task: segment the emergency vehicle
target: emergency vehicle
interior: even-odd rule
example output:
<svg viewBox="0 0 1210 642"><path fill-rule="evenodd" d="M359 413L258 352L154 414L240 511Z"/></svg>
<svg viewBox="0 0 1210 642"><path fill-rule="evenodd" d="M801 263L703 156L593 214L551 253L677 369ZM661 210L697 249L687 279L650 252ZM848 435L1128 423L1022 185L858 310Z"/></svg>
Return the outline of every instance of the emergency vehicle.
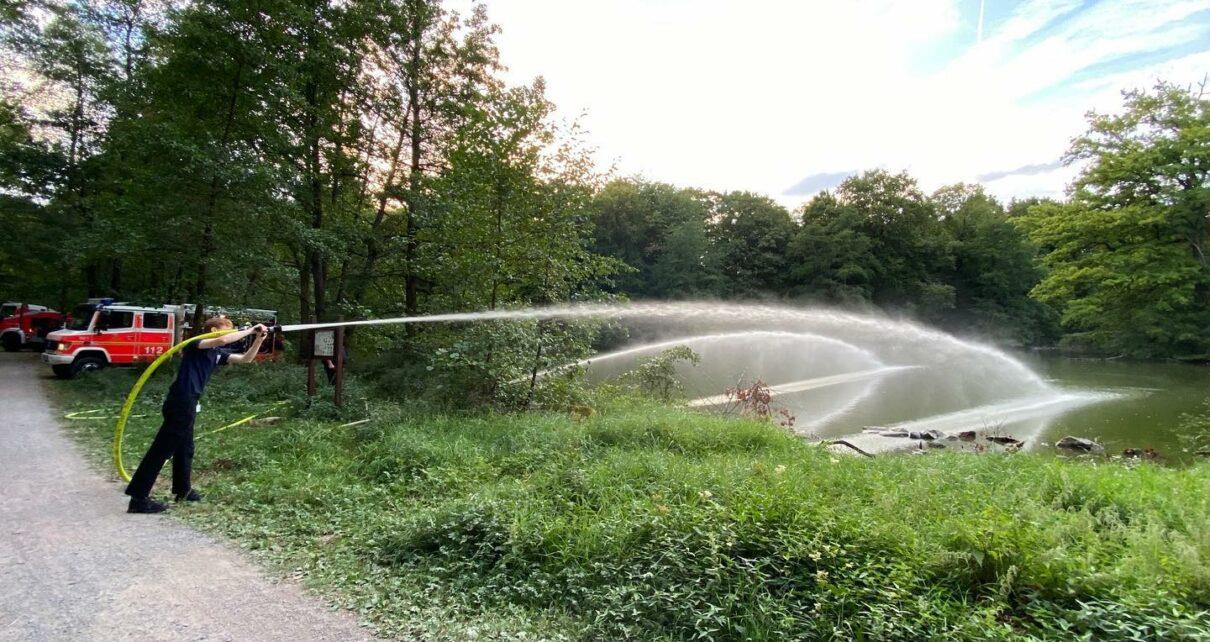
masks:
<svg viewBox="0 0 1210 642"><path fill-rule="evenodd" d="M63 326L65 322L65 315L44 306L18 302L6 302L0 305L0 344L6 352L16 352L25 347L40 348L48 333Z"/></svg>
<svg viewBox="0 0 1210 642"><path fill-rule="evenodd" d="M47 335L42 360L50 365L55 375L61 378L72 378L80 373L108 367L136 366L150 363L180 340L192 335L190 324L195 308L192 304L152 307L136 306L104 300L91 300L73 311L72 320L66 328ZM206 317L225 313L238 327L255 323L276 324L276 312L271 310L248 309L232 310L207 307ZM274 336L262 346L257 360L275 359L282 347L280 336ZM244 343L230 346L238 351Z"/></svg>

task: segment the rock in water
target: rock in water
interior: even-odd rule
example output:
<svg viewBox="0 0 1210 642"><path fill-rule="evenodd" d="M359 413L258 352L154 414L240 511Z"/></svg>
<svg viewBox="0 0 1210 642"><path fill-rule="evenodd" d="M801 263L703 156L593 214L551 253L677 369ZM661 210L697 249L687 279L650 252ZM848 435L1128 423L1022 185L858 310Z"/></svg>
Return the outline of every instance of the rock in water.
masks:
<svg viewBox="0 0 1210 642"><path fill-rule="evenodd" d="M944 437L943 433L936 430L930 430L926 431L911 431L908 436L912 439L931 441Z"/></svg>
<svg viewBox="0 0 1210 642"><path fill-rule="evenodd" d="M963 441L973 441L977 438L977 434L974 430L969 430L958 433L957 438Z"/></svg>
<svg viewBox="0 0 1210 642"><path fill-rule="evenodd" d="M1104 450L1103 446L1091 440L1087 439L1070 436L1066 436L1055 443L1055 447L1063 449L1084 452L1100 452Z"/></svg>
<svg viewBox="0 0 1210 642"><path fill-rule="evenodd" d="M1009 446L1019 446L1023 444L1023 442L1010 436L989 436L986 440L999 444Z"/></svg>

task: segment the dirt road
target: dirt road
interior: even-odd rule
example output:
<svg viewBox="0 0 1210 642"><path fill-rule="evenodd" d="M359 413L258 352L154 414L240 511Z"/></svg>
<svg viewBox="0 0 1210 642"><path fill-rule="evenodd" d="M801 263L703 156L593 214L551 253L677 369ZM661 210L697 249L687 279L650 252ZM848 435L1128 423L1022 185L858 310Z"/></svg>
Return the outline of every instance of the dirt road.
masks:
<svg viewBox="0 0 1210 642"><path fill-rule="evenodd" d="M292 583L272 581L236 551L165 516L127 515L122 486L87 465L78 447L62 433L59 414L50 405L45 388L49 370L28 353L0 354L0 640L371 640L348 613L334 612Z"/></svg>

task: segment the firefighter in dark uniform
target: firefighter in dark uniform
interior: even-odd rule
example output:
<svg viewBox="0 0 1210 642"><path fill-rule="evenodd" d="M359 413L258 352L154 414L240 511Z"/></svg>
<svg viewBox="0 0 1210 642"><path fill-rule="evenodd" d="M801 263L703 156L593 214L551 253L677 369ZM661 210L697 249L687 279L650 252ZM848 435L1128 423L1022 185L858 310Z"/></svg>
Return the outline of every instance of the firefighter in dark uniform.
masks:
<svg viewBox="0 0 1210 642"><path fill-rule="evenodd" d="M176 378L170 387L162 408L163 422L147 452L133 475L125 493L130 496L128 513L157 513L165 511L169 506L149 498L152 488L165 462L171 457L173 461L172 478L172 491L178 501L200 501L201 497L191 486L191 471L194 452L194 420L200 408L199 400L215 368L230 363L253 363L268 332L266 327L259 324L251 328L192 343L182 349L183 356ZM206 321L202 328L205 333L234 328L232 321L219 315ZM248 349L241 353L235 353L227 346L238 342L252 334L254 339Z"/></svg>

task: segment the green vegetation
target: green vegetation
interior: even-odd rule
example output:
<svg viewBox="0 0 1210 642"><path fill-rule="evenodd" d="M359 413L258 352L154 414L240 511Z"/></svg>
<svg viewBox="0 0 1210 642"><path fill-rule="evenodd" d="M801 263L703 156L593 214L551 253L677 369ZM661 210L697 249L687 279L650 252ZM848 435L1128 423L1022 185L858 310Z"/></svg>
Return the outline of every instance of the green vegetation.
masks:
<svg viewBox="0 0 1210 642"><path fill-rule="evenodd" d="M1076 182L1070 203L1035 206L1023 220L1033 240L1045 251L1044 262L1050 272L1033 291L1039 299L1061 308L1068 341L1092 346L1105 351L1139 357L1168 356L1210 356L1210 346L1205 331L1210 325L1210 263L1206 246L1210 220L1210 100L1174 87L1162 85L1155 93L1129 92L1122 115L1093 115L1089 132L1072 143L1070 158L1090 163Z"/></svg>
<svg viewBox="0 0 1210 642"><path fill-rule="evenodd" d="M929 455L868 459L831 454L765 422L714 417L623 396L595 400L596 412L578 421L560 413L452 414L380 401L374 388L354 380L350 410L339 416L330 405L291 411L280 425L243 427L199 438L197 482L209 501L175 511L187 520L230 536L250 551L361 613L388 635L410 636L599 639L1019 639L1194 640L1209 637L1210 581L1210 467L1123 466L1019 455ZM198 432L295 393L303 375L297 367L271 366L221 374L208 394ZM57 384L68 409L112 407L134 375L118 372ZM132 425L129 452L139 450L158 422L156 400L148 396L137 408L149 416ZM80 421L78 433L105 463L110 424ZM373 422L341 428L367 409Z"/></svg>
<svg viewBox="0 0 1210 642"><path fill-rule="evenodd" d="M1074 142L1067 160L1082 167L1067 201L998 202L977 185L950 185L927 195L908 174L875 170L855 175L792 212L762 194L682 188L635 179L605 181L574 124L561 125L541 81L510 87L503 78L492 25L482 5L460 16L436 0L401 0L377 3L199 0L168 6L141 0L15 0L4 5L0 36L6 74L0 85L0 210L7 232L0 240L0 277L6 296L68 309L85 296L111 296L140 303L189 302L276 308L285 319L317 320L521 306L607 297L775 299L882 310L1009 344L1070 346L1102 353L1149 357L1210 355L1210 264L1206 257L1210 114L1202 91L1160 84L1151 92L1129 92L1121 115L1090 115L1088 132ZM475 401L498 401L499 381L584 354L583 329L535 323L503 342L468 327L447 330L440 339L462 342L466 359L425 363L471 385ZM415 336L377 338L374 349L413 359L432 351Z"/></svg>
<svg viewBox="0 0 1210 642"><path fill-rule="evenodd" d="M951 185L928 195L911 175L878 170L855 175L792 212L764 195L677 187L600 175L574 124L562 125L540 79L518 87L506 83L486 9L455 15L438 0L376 2L200 0L169 4L135 0L13 0L0 7L0 279L5 297L67 308L89 295L128 300L277 308L283 320L363 318L629 298L774 299L889 311L1010 344L1066 344L1105 353L1152 357L1210 355L1210 264L1206 260L1210 118L1204 94L1167 85L1126 95L1124 114L1094 115L1069 154L1082 170L1066 202L998 202L977 185ZM274 366L221 376L208 395L200 430L280 399L293 403L281 425L239 428L199 438L199 481L212 501L178 512L237 541L370 618L387 634L465 637L477 632L558 638L1205 639L1210 586L1210 468L1100 465L1015 455L848 458L808 445L767 422L712 417L658 404L677 394L673 364L696 356L678 351L647 360L621 386L589 391L572 376L537 382L536 372L586 357L615 338L598 323L548 320L350 331L356 371L343 410L321 401L304 409L297 367ZM58 385L70 407L111 407L128 388L133 372ZM131 430L130 453L142 450L159 420L156 399L148 395ZM78 421L80 436L105 452L109 422ZM1185 429L1205 447L1205 417L1189 417ZM342 427L369 412L373 422Z"/></svg>
<svg viewBox="0 0 1210 642"><path fill-rule="evenodd" d="M980 334L1008 344L1047 345L1061 337L1072 348L1140 357L1194 356L1210 352L1205 328L1210 324L1210 268L1205 247L1210 221L1210 164L1205 156L1210 138L1210 103L1202 93L1161 84L1152 92L1129 92L1123 115L1090 115L1088 133L1074 142L1067 161L1085 164L1068 202L1026 200L1002 205L977 185L953 184L926 195L911 175L876 170L849 177L835 189L818 194L793 214L768 199L751 194L709 192L638 181L617 181L606 186L593 202L597 252L621 259L637 271L618 280L618 290L636 298L768 297L898 311L965 334Z"/></svg>

